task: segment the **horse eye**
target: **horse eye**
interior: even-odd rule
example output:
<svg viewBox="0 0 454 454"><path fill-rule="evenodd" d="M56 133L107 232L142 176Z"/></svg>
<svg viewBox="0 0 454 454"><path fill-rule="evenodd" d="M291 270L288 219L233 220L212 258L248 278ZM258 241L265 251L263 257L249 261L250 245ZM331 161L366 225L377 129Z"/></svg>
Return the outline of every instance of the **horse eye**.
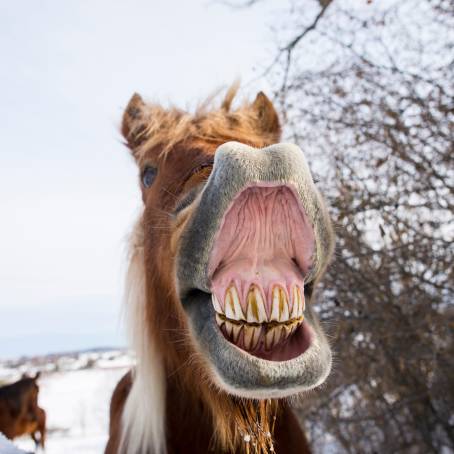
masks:
<svg viewBox="0 0 454 454"><path fill-rule="evenodd" d="M146 167L142 174L142 182L145 188L149 188L152 184L155 178L157 173L157 169L153 167Z"/></svg>

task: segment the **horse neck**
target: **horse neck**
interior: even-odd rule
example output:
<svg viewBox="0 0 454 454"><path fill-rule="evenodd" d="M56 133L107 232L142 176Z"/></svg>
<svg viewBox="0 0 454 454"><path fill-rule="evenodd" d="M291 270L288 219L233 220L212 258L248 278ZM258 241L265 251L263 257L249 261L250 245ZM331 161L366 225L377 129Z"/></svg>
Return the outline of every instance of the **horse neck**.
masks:
<svg viewBox="0 0 454 454"><path fill-rule="evenodd" d="M186 388L175 373L167 377L166 398L166 429L168 448L168 454L185 452L188 453L215 452L215 446L212 445L214 429L211 415L205 403L190 390Z"/></svg>

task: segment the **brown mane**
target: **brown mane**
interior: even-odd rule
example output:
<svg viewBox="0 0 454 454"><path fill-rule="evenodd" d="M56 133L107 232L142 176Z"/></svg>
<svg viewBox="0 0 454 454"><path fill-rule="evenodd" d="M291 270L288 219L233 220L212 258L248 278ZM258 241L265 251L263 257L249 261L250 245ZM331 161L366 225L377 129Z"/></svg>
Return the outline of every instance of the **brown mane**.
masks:
<svg viewBox="0 0 454 454"><path fill-rule="evenodd" d="M174 107L167 109L157 104L144 104L142 98L137 93L133 96L124 115L122 125L122 134L126 137L134 157L140 162L144 159L149 150L158 148L163 156L177 145L192 142L216 147L222 143L233 140L259 147L263 147L276 141L280 136L280 129L277 116L270 115L265 106L270 101L260 92L255 102L256 109L251 109L251 105L245 103L235 110L231 111L234 100L238 94L238 85L234 84L228 91L222 102L220 107L216 107L211 97L201 104L194 114L189 113ZM256 130L258 123L264 124L265 129L260 131Z"/></svg>

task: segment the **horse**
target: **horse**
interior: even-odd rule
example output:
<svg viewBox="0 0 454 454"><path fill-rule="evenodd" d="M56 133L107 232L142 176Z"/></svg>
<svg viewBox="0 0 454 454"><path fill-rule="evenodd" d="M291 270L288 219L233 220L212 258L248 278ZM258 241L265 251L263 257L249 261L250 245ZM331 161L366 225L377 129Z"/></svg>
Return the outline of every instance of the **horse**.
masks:
<svg viewBox="0 0 454 454"><path fill-rule="evenodd" d="M40 374L38 371L33 378L24 374L21 379L11 384L0 387L0 432L11 440L22 435L29 434L35 443L36 447L40 446L44 449L45 445L46 427L46 414L44 410L38 406L38 399L39 387L37 383Z"/></svg>
<svg viewBox="0 0 454 454"><path fill-rule="evenodd" d="M281 126L277 112L269 98L261 91L253 101L234 106L238 87L232 85L218 108L212 98L193 113L146 102L137 93L132 96L123 114L121 129L126 144L138 167L143 209L131 235L129 265L126 281L126 312L131 341L137 356L137 365L119 381L111 398L109 436L104 454L247 453L278 452L282 454L310 454L308 441L291 406L291 401L324 383L331 369L332 355L326 336L313 308L315 289L333 255L334 236L327 206L313 180L304 153L294 144L280 143Z"/></svg>

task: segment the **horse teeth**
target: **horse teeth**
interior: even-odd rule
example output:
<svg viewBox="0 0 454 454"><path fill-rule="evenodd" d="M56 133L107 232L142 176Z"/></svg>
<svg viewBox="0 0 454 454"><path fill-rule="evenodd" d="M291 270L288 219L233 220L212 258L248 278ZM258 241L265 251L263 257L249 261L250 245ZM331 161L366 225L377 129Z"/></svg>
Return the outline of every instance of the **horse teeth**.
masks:
<svg viewBox="0 0 454 454"><path fill-rule="evenodd" d="M277 328L276 326L275 340L275 344L276 344L286 339L286 335L285 326L278 326Z"/></svg>
<svg viewBox="0 0 454 454"><path fill-rule="evenodd" d="M245 318L242 307L241 306L240 299L236 288L233 284L231 287L232 298L234 303L235 313L241 318L239 319L245 320Z"/></svg>
<svg viewBox="0 0 454 454"><path fill-rule="evenodd" d="M225 313L226 317L232 320L244 320L245 318L241 306L239 298L238 293L235 286L231 285L227 290L225 298Z"/></svg>
<svg viewBox="0 0 454 454"><path fill-rule="evenodd" d="M224 301L225 313L225 314L228 318L232 319L234 318L233 305L232 299L229 289L226 293Z"/></svg>
<svg viewBox="0 0 454 454"><path fill-rule="evenodd" d="M295 323L290 325L284 325L282 328L282 340L285 340L290 337L293 332Z"/></svg>
<svg viewBox="0 0 454 454"><path fill-rule="evenodd" d="M272 294L271 307L270 322L271 320L278 321L279 319L279 289L276 285L273 289Z"/></svg>
<svg viewBox="0 0 454 454"><path fill-rule="evenodd" d="M292 297L292 302L291 319L294 319L298 318L298 296L299 290L298 286L293 286Z"/></svg>
<svg viewBox="0 0 454 454"><path fill-rule="evenodd" d="M212 300L213 306L216 312L217 313L221 313L221 314L225 311L223 311L221 306L219 302L219 301L214 293L212 293Z"/></svg>
<svg viewBox="0 0 454 454"><path fill-rule="evenodd" d="M299 288L298 291L298 315L299 317L303 316L303 313L305 309L305 303L304 296L301 290Z"/></svg>
<svg viewBox="0 0 454 454"><path fill-rule="evenodd" d="M296 319L302 317L305 308L305 304L303 292L299 286L295 286L294 285L292 294L293 298L293 303L291 313L291 319Z"/></svg>
<svg viewBox="0 0 454 454"><path fill-rule="evenodd" d="M244 333L243 336L244 346L246 350L251 350L252 346L252 344L251 346L253 340L254 328L249 326L245 326L243 333Z"/></svg>
<svg viewBox="0 0 454 454"><path fill-rule="evenodd" d="M274 321L283 322L289 320L289 314L288 301L286 293L284 289L280 286L276 285L273 289L272 294L271 308L270 321Z"/></svg>
<svg viewBox="0 0 454 454"><path fill-rule="evenodd" d="M296 330L299 326L299 324L297 323L293 323L290 327L290 331L288 337L290 337Z"/></svg>
<svg viewBox="0 0 454 454"><path fill-rule="evenodd" d="M264 302L260 290L256 285L252 285L248 291L247 300L247 313L246 318L247 322L252 323L262 323L268 320L266 313Z"/></svg>
<svg viewBox="0 0 454 454"><path fill-rule="evenodd" d="M253 336L251 346L251 350L255 349L258 345L261 337L262 329L260 326L258 327L253 327Z"/></svg>
<svg viewBox="0 0 454 454"><path fill-rule="evenodd" d="M272 328L268 330L265 335L265 350L270 350L274 347L277 342L276 341L277 328Z"/></svg>
<svg viewBox="0 0 454 454"><path fill-rule="evenodd" d="M231 342L238 344L247 351L252 351L258 348L263 348L268 351L272 350L275 346L285 341L292 336L304 320L303 312L305 305L303 293L300 286L294 285L291 292L291 298L288 297L284 287L277 285L273 286L271 297L270 314L268 318L264 299L260 288L254 284L250 286L246 299L246 308L244 313L237 289L233 283L226 290L223 308L216 295L212 292L212 303L215 310L216 323Z"/></svg>
<svg viewBox="0 0 454 454"><path fill-rule="evenodd" d="M233 328L234 325L231 323L227 321L226 321L224 326L225 328L226 334L227 332L228 337L230 337L232 336Z"/></svg>
<svg viewBox="0 0 454 454"><path fill-rule="evenodd" d="M237 343L238 342L240 333L243 327L241 325L235 324L231 324L233 325L232 330L233 342Z"/></svg>
<svg viewBox="0 0 454 454"><path fill-rule="evenodd" d="M254 350L257 346L258 343L260 339L261 333L262 328L259 326L251 326L245 325L243 331L244 346L246 350Z"/></svg>
<svg viewBox="0 0 454 454"><path fill-rule="evenodd" d="M287 295L284 289L280 288L280 293L279 291L280 296L279 301L279 321L288 321L289 319L289 308Z"/></svg>

